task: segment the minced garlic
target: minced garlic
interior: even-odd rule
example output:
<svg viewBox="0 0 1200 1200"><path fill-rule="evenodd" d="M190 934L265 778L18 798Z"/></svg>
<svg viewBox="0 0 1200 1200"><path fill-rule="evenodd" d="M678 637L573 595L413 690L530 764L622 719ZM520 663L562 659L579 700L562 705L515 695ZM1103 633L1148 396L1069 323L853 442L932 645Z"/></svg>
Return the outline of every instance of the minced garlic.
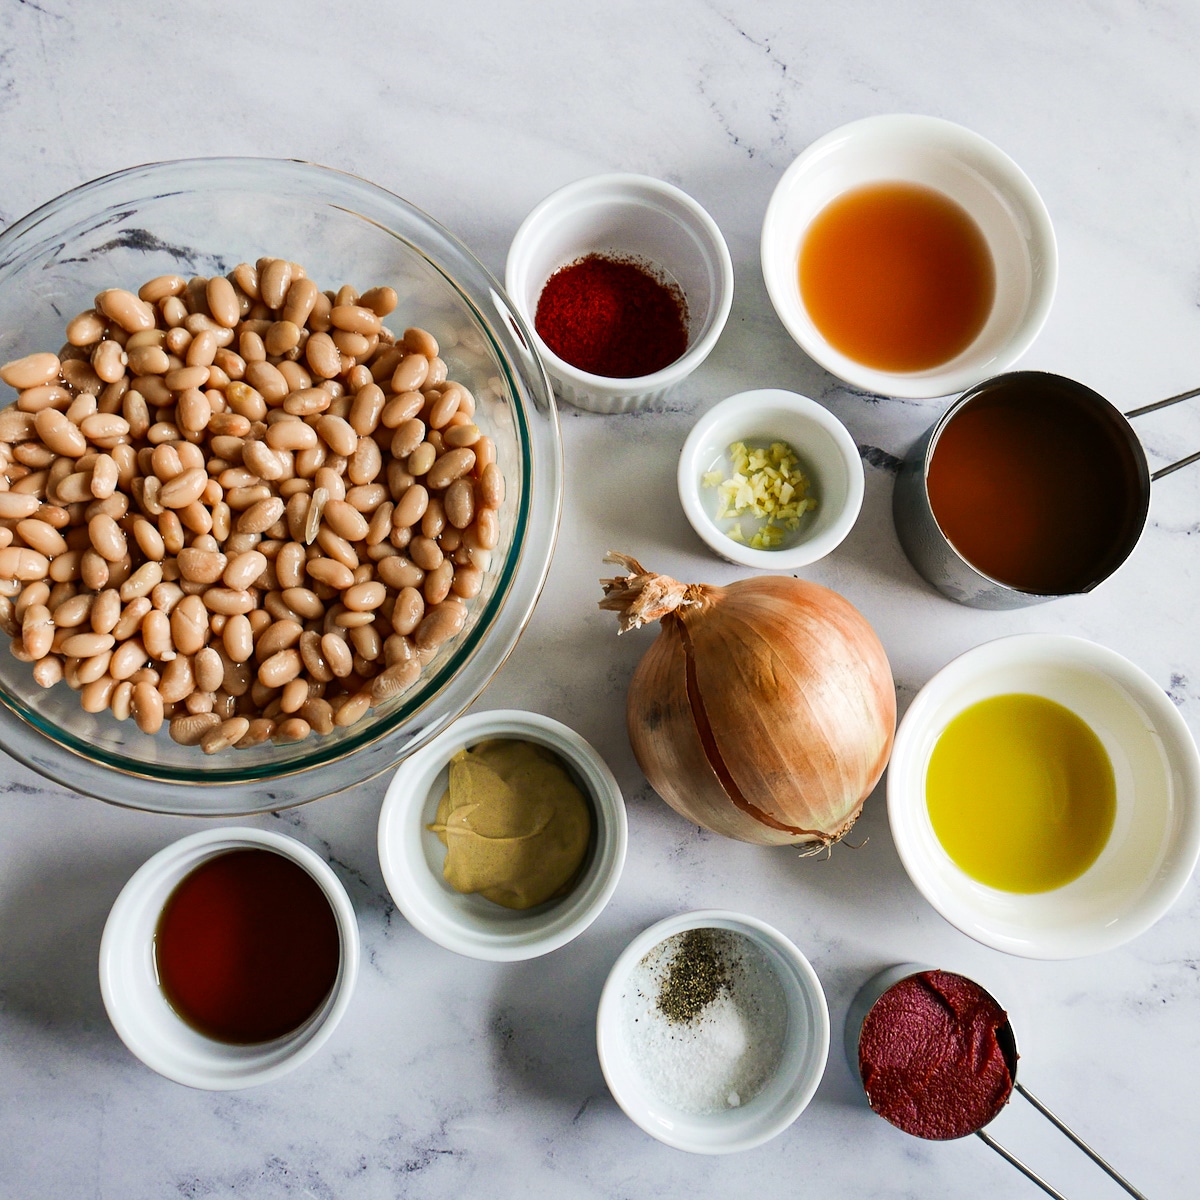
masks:
<svg viewBox="0 0 1200 1200"><path fill-rule="evenodd" d="M792 447L784 442L773 442L766 448L751 446L737 441L728 447L733 471L726 479L723 471L707 471L702 478L703 487L716 487L718 503L717 520L737 519L737 523L724 530L731 539L757 549L776 549L783 543L786 532L797 530L804 513L815 509L818 501L807 495L810 481L799 469L799 459ZM747 539L742 519L748 517L763 522Z"/></svg>

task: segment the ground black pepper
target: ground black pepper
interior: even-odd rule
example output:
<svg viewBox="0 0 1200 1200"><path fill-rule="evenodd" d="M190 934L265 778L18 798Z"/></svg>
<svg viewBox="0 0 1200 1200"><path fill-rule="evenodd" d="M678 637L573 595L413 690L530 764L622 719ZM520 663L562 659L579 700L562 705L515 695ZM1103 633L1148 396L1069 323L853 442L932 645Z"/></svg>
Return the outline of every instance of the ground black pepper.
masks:
<svg viewBox="0 0 1200 1200"><path fill-rule="evenodd" d="M714 931L707 929L691 929L682 934L659 990L656 1006L672 1024L689 1023L708 1007L729 984L729 969L713 936Z"/></svg>

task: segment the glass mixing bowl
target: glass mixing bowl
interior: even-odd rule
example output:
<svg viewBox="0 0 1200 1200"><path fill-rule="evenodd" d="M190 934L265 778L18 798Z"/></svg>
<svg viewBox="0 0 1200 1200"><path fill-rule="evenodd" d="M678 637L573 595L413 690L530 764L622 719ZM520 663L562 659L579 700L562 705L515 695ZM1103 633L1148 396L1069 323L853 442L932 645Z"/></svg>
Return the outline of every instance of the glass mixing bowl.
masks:
<svg viewBox="0 0 1200 1200"><path fill-rule="evenodd" d="M0 648L0 749L71 789L129 807L182 814L227 815L271 811L328 795L381 773L440 731L472 702L506 658L532 613L552 557L561 506L563 456L552 390L524 325L484 266L444 228L398 197L357 177L299 161L208 158L149 164L110 175L63 194L0 234L0 362L63 344L65 324L105 287L136 288L159 274L211 276L266 255L299 261L320 287L390 285L401 299L385 323L395 334L417 324L437 336L450 376L477 397L476 423L494 439L506 486L499 545L463 632L443 646L411 691L380 705L353 726L288 745L271 744L212 755L172 742L165 731L148 737L131 721L87 713L65 682L44 690L33 681L31 668ZM16 398L0 383L0 407Z"/></svg>

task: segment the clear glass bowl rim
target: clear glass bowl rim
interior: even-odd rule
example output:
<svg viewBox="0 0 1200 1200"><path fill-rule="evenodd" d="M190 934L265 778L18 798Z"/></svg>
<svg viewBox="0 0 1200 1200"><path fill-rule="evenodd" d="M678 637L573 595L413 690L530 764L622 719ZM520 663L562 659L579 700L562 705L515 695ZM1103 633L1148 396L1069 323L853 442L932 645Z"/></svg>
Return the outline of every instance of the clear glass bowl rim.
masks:
<svg viewBox="0 0 1200 1200"><path fill-rule="evenodd" d="M463 243L426 213L399 196L356 175L303 160L244 157L208 157L153 162L126 168L84 183L44 203L0 232L0 272L18 263L45 222L106 211L115 204L168 197L173 191L199 191L218 174L262 187L264 174L302 189L318 183L339 193L337 205L392 235L439 274L471 314L505 374L522 458L522 488L513 540L496 589L472 628L409 703L364 722L364 728L323 747L321 737L281 771L269 765L238 766L236 756L183 768L147 763L107 752L34 713L0 686L0 748L27 766L73 789L123 806L151 811L226 816L277 810L336 792L379 774L440 731L471 703L507 658L530 617L547 575L557 533L562 493L562 449L552 389L526 326L490 272ZM389 221L357 211L356 200L366 209L383 209ZM486 317L480 304L490 300L500 319ZM202 791L204 803L195 803L195 789ZM146 191L148 181L164 190Z"/></svg>

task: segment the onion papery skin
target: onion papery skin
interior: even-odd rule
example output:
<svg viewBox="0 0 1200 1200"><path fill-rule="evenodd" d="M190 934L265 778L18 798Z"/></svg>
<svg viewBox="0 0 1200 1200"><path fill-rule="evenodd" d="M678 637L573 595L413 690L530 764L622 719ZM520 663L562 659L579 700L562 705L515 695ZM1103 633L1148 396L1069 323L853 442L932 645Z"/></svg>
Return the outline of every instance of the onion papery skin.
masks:
<svg viewBox="0 0 1200 1200"><path fill-rule="evenodd" d="M628 694L627 725L635 757L654 789L681 816L716 833L757 844L834 843L847 833L887 765L895 730L895 688L886 653L868 622L849 601L825 587L790 577L761 576L720 587L688 586L689 603L662 617L660 634L637 666Z"/></svg>

